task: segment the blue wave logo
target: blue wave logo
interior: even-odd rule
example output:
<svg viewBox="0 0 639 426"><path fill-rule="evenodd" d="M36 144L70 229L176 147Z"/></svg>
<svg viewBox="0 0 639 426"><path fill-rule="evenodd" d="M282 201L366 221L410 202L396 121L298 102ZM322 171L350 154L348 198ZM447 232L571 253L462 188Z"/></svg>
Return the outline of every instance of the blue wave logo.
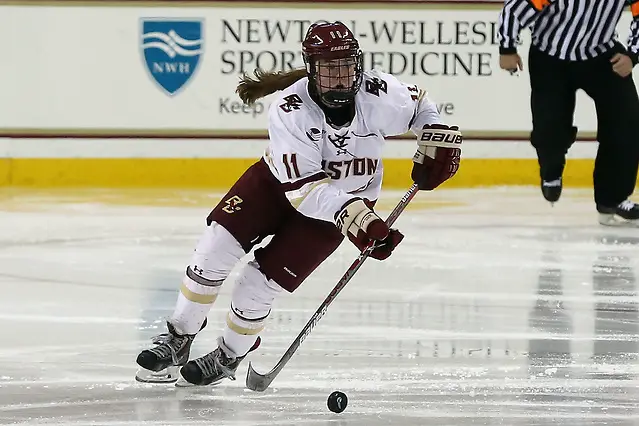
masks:
<svg viewBox="0 0 639 426"><path fill-rule="evenodd" d="M142 19L141 30L141 46L147 70L153 79L165 93L172 96L179 92L191 78L194 74L198 66L200 58L203 52L203 19Z"/></svg>

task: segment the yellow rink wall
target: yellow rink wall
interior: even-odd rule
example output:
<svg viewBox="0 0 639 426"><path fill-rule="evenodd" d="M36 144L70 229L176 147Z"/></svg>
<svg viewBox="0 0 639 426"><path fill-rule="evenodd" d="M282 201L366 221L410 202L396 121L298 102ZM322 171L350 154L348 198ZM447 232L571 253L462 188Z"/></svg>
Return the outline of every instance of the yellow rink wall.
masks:
<svg viewBox="0 0 639 426"><path fill-rule="evenodd" d="M95 159L0 159L0 186L20 186L41 188L54 187L174 187L224 189L230 187L248 166L256 160L250 159ZM539 185L537 161L529 159L467 159L461 161L461 167L456 176L443 186L449 188L513 185ZM388 189L401 189L411 185L410 172L412 164L411 160L388 159L383 161L385 166L383 188ZM564 178L566 187L592 187L592 168L595 161L588 159L569 160Z"/></svg>
<svg viewBox="0 0 639 426"><path fill-rule="evenodd" d="M0 158L0 186L17 186L41 188L56 187L176 187L208 188L222 190L232 185L245 169L258 159L267 141L201 141L175 140L157 142L150 140L144 141L144 146L136 148L136 140L113 141L25 140L18 139L8 143L4 140L5 158ZM538 185L538 166L533 151L526 142L512 141L467 141L463 143L461 167L455 177L444 185L449 188L514 185ZM410 185L411 157L415 147L414 141L393 141L388 141L384 165L384 189L401 189ZM592 185L593 156L596 143L584 142L573 145L576 156L586 158L569 158L565 173L565 186L588 187ZM195 158L177 158L171 150L177 150L183 153L205 152L208 143L210 156ZM10 152L9 145L20 148L20 152ZM135 158L126 158L137 153L145 153ZM234 153L243 154L241 158L234 158ZM120 141L121 147L112 146ZM0 150L4 144L0 138ZM74 153L67 156L66 151ZM53 145L55 149L47 151Z"/></svg>

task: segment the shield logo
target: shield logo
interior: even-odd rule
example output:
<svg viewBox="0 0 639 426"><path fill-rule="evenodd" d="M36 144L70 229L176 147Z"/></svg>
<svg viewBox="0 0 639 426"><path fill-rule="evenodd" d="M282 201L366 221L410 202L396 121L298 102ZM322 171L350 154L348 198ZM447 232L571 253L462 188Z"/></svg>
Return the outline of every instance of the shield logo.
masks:
<svg viewBox="0 0 639 426"><path fill-rule="evenodd" d="M203 51L203 19L197 19L144 18L141 21L141 46L146 68L152 78L165 93L172 96L179 92L191 78L194 74L198 66L200 57Z"/></svg>

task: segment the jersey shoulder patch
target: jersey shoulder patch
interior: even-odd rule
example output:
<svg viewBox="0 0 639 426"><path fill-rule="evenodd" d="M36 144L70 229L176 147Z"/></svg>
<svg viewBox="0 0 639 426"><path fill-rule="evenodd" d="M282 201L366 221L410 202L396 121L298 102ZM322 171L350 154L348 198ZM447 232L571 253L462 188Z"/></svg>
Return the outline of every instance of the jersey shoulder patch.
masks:
<svg viewBox="0 0 639 426"><path fill-rule="evenodd" d="M297 88L293 87L288 89L275 98L269 108L269 127L274 128L286 129L291 135L303 140L307 139L316 145L320 139L323 119L321 114L308 95L304 87L300 90L294 90Z"/></svg>
<svg viewBox="0 0 639 426"><path fill-rule="evenodd" d="M364 72L364 80L362 86L362 90L370 101L382 100L387 103L418 101L421 92L417 86L404 83L399 80L394 76L377 70Z"/></svg>
<svg viewBox="0 0 639 426"><path fill-rule="evenodd" d="M382 94L388 94L388 83L383 79L379 77L375 76L370 76L364 80L364 89L366 92L378 97Z"/></svg>
<svg viewBox="0 0 639 426"><path fill-rule="evenodd" d="M290 113L297 110L300 110L303 103L303 99L296 93L292 93L285 96L280 99L278 105L279 109L280 109L286 113Z"/></svg>
<svg viewBox="0 0 639 426"><path fill-rule="evenodd" d="M308 79L304 78L297 81L279 93L278 96L274 98L271 106L276 108L278 113L298 115L294 112L308 110L311 108L310 102L312 102L308 96L306 87Z"/></svg>
<svg viewBox="0 0 639 426"><path fill-rule="evenodd" d="M408 84L401 81L394 76L377 70L364 72L362 88L359 95L363 110L368 122L376 124L387 135L401 134L406 132L419 104L420 96L420 90L416 85Z"/></svg>

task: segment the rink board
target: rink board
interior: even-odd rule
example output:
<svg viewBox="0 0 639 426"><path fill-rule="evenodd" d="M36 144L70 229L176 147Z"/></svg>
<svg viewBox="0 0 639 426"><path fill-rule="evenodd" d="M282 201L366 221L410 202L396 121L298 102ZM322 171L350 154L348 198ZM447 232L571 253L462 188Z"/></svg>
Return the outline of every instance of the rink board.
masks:
<svg viewBox="0 0 639 426"><path fill-rule="evenodd" d="M224 189L233 184L243 171L260 157L268 141L263 139L33 139L0 139L0 186L61 187L85 186L116 187L198 187ZM470 140L463 143L461 169L445 187L472 187L496 185L538 185L538 168L534 150L527 141L486 141ZM400 189L410 185L411 158L416 147L414 140L388 140L384 152L384 188ZM566 186L587 187L592 185L592 170L597 142L577 142L571 149L565 176Z"/></svg>
<svg viewBox="0 0 639 426"><path fill-rule="evenodd" d="M0 136L16 130L54 132L67 128L96 134L111 131L194 131L216 133L266 131L268 111L275 94L258 100L253 107L242 106L235 90L240 76L253 70L276 71L304 67L299 46L312 21L340 20L348 24L361 43L364 69L378 69L425 90L429 99L436 104L445 122L458 125L466 135L478 132L495 134L506 131L525 135L530 132L531 120L527 50L530 44L530 32L523 30L520 51L524 57L524 69L517 78L500 69L497 37L500 3L377 3L362 5L345 2L282 3L201 1L195 2L84 1L12 2L0 1L0 39L21 41L6 45L5 56L11 59L0 66L0 81L12 82L4 87L0 101ZM574 123L581 133L597 131L595 107L581 90L577 95ZM627 9L618 26L620 41L627 41L633 14Z"/></svg>
<svg viewBox="0 0 639 426"><path fill-rule="evenodd" d="M301 66L300 41L312 20L344 20L360 39L366 68L377 68L425 89L447 123L459 125L465 138L460 171L445 187L470 187L496 185L538 185L538 169L534 151L526 140L530 132L529 81L526 67L518 79L499 69L496 33L500 4L495 2L413 3L404 2L359 4L342 1L293 3L197 1L190 2L114 1L0 1L0 38L21 41L7 46L6 56L14 59L0 65L0 81L8 82L0 100L0 186L63 187L177 187L228 188L252 162L260 157L266 145L267 111L274 94L258 101L253 109L240 105L235 89L239 76L257 66L271 72ZM411 158L415 149L414 140L390 140L384 152L384 188L401 189L410 183ZM591 187L596 143L583 141L572 146L565 176L565 186ZM579 127L579 139L592 140L597 128L593 102L578 93L574 124ZM619 23L619 39L626 40L632 16L628 10ZM524 30L520 49L524 56L530 43L530 33ZM161 41L181 43L182 49L158 48ZM159 55L162 50L171 52L170 58Z"/></svg>

